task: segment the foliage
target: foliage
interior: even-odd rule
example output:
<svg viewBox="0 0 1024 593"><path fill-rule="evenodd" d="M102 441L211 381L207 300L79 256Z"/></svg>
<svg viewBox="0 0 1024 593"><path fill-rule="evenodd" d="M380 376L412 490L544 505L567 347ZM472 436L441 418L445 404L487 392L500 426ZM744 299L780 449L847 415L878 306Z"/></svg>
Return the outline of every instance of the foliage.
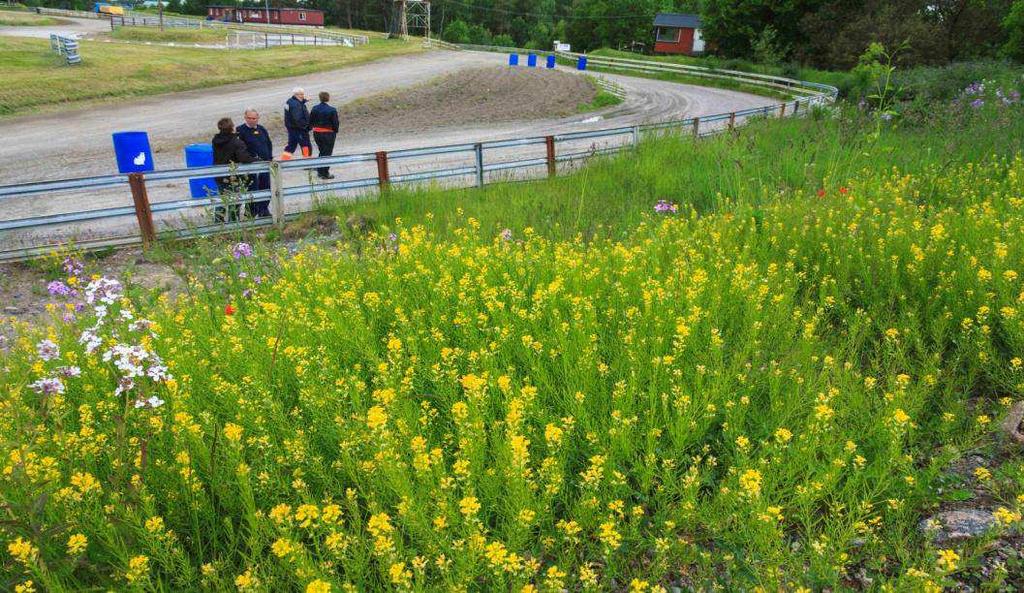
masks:
<svg viewBox="0 0 1024 593"><path fill-rule="evenodd" d="M1019 103L936 104L937 117L870 140L871 122L843 110L829 117L755 123L750 129L695 145L687 138L667 137L563 179L467 192L396 192L373 204L341 205L340 217L369 215L377 230L354 234L339 248L305 247L293 255L239 242L187 268L188 287L176 302L92 276L71 257L54 284L54 327L40 332L20 329L0 356L0 496L8 512L2 527L4 580L52 591L93 589L247 591L515 590L668 591L671 587L740 590L843 589L857 578L894 591L937 590L970 571L988 541L936 550L917 533L917 522L938 503L944 464L987 441L1011 399L1024 396L1024 289L1021 284L1024 171ZM1002 517L990 538L1021 524L1024 466L1011 458L980 486ZM989 577L1019 584L1020 576L996 570Z"/></svg>
<svg viewBox="0 0 1024 593"><path fill-rule="evenodd" d="M1003 49L1004 54L1008 57L1013 58L1019 61L1024 61L1024 0L1015 0L1010 11L1006 16L1002 23L1005 30L1007 39Z"/></svg>

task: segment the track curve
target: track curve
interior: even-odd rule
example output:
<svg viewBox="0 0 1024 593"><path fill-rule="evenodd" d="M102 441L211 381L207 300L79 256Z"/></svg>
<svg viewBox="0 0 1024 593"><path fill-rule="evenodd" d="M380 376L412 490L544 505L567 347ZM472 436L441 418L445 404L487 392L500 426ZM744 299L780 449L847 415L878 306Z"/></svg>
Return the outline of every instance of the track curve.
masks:
<svg viewBox="0 0 1024 593"><path fill-rule="evenodd" d="M330 90L334 104L342 104L366 96L401 88L464 69L503 64L506 57L499 53L436 51L380 61L330 72L162 95L108 106L74 109L61 114L60 134L53 133L53 114L0 119L0 185L116 173L110 133L123 130L146 130L149 134L158 170L183 167L183 146L196 142L209 142L218 118L230 115L240 122L243 109L251 105L265 114L278 151L284 143L283 130L275 123L292 88L299 85L311 91ZM579 132L723 113L778 103L774 99L733 91L617 75L602 75L627 91L624 103L600 112L557 119L544 119L505 123L483 122L473 126L428 128L414 134L367 130L344 130L344 121L335 154L347 154ZM131 200L124 190L101 191L7 199L0 203L0 221L68 212L131 205ZM180 185L150 183L149 192L152 203L181 199L185 189ZM391 174L449 166L444 156L430 162L402 163ZM100 221L57 232L61 236L79 236L103 231ZM1 243L29 241L31 233L10 235ZM368 166L365 171L349 171L353 176L371 177L377 173ZM181 223L169 216L157 221L160 225ZM292 182L302 183L306 176L294 172ZM296 201L287 208L291 211L304 207ZM533 157L508 154L512 159ZM132 224L128 219L117 225Z"/></svg>

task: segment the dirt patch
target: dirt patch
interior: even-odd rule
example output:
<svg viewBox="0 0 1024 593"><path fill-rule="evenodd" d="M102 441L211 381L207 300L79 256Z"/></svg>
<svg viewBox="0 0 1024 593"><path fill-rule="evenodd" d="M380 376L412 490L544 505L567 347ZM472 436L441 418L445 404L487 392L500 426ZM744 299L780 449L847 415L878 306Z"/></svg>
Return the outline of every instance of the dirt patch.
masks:
<svg viewBox="0 0 1024 593"><path fill-rule="evenodd" d="M423 129L479 124L486 122L506 122L565 117L577 113L579 105L592 102L597 93L593 84L582 76L561 71L536 68L512 68L501 66L475 68L440 77L422 84L357 100L339 108L342 130L386 130L390 132L415 132Z"/></svg>

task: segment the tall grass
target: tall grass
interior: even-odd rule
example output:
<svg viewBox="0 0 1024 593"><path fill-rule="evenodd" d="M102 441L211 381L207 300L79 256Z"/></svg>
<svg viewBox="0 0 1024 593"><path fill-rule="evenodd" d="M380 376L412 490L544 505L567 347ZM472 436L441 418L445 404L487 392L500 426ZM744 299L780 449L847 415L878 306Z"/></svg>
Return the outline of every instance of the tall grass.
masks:
<svg viewBox="0 0 1024 593"><path fill-rule="evenodd" d="M311 246L292 256L241 243L218 253L205 270L190 268L188 288L176 303L96 277L68 258L53 329L12 339L0 362L4 574L12 585L56 591L85 589L255 591L665 591L674 590L785 591L832 590L937 591L967 574L989 541L1022 523L1024 467L1016 458L985 469L979 487L998 520L988 535L973 543L935 548L916 525L950 495L938 489L946 463L985 443L1010 402L1024 392L1024 288L1021 284L1024 166L1018 138L990 132L1020 125L1020 106L961 107L963 118L891 130L873 142L855 117L770 123L700 145L670 139L551 182L496 186L482 191L397 193L337 212L373 218L378 228L334 248ZM991 585L1021 581L1005 567L984 577Z"/></svg>

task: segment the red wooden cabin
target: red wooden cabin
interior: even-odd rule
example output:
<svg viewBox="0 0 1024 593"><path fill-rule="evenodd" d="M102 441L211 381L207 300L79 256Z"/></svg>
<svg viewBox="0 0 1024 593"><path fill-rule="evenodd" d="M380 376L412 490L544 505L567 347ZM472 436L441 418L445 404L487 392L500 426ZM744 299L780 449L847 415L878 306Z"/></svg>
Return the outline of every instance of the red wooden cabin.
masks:
<svg viewBox="0 0 1024 593"><path fill-rule="evenodd" d="M653 52L663 54L675 54L698 55L704 52L705 46L701 31L701 20L696 14L658 13L654 21L656 40Z"/></svg>
<svg viewBox="0 0 1024 593"><path fill-rule="evenodd" d="M283 8L247 7L216 5L210 5L208 9L208 19L229 22L263 24L268 24L268 11L269 13L269 24L276 25L297 25L324 26L324 12L319 10L300 8Z"/></svg>

